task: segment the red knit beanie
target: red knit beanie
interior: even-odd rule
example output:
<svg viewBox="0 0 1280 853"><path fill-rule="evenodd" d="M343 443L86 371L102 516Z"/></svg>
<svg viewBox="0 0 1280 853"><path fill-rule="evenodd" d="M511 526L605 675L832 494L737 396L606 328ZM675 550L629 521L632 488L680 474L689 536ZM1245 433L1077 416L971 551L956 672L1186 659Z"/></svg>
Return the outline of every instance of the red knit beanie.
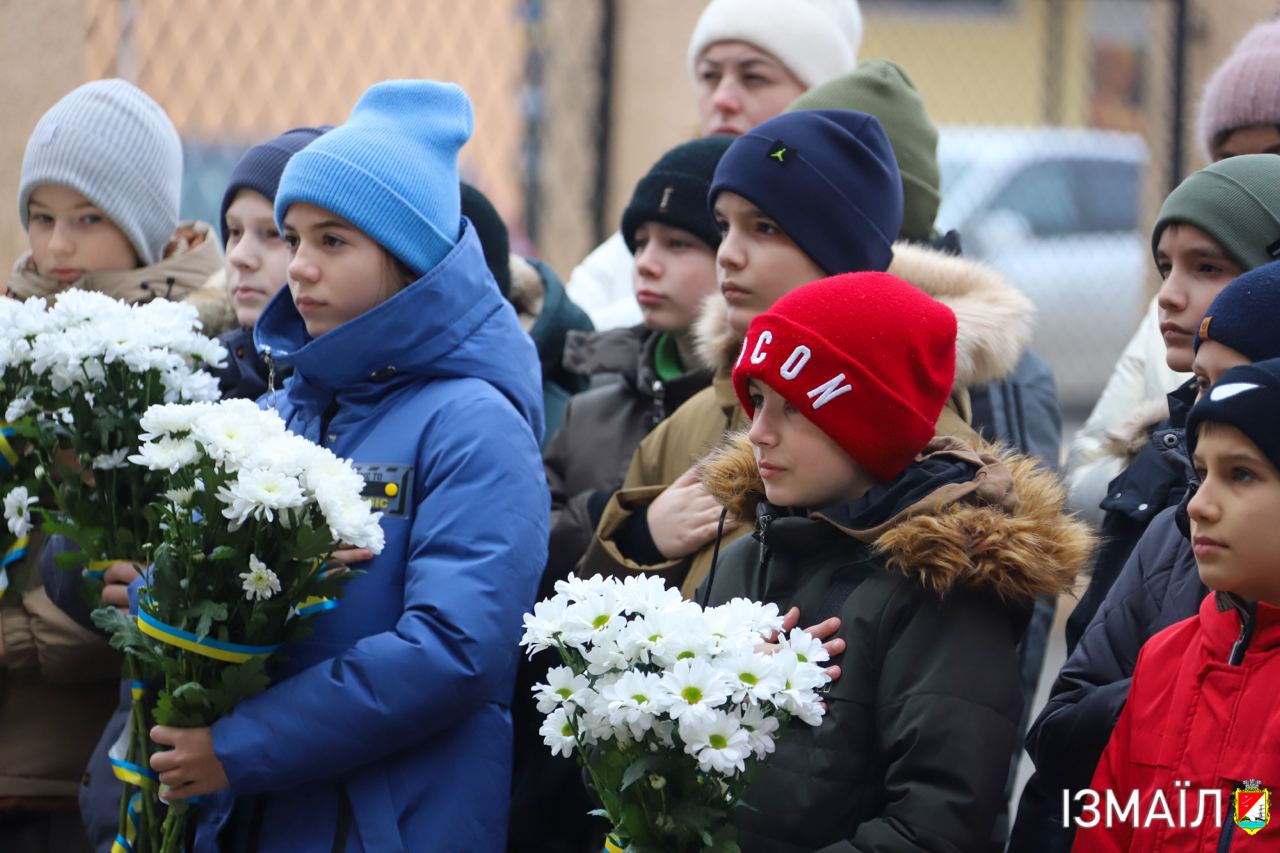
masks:
<svg viewBox="0 0 1280 853"><path fill-rule="evenodd" d="M784 296L752 321L732 377L738 399L749 417L754 414L746 384L754 378L766 383L837 442L854 460L880 482L891 480L907 468L930 440L954 382L957 326L952 310L895 276L878 272L860 272L834 276L805 285Z"/></svg>

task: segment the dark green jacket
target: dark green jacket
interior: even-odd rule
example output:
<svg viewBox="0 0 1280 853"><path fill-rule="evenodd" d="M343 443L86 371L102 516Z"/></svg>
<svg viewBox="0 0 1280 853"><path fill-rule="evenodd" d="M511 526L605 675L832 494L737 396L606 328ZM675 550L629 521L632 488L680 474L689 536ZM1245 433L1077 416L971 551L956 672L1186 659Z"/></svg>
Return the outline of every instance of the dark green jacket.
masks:
<svg viewBox="0 0 1280 853"><path fill-rule="evenodd" d="M740 596L799 608L803 626L838 615L847 648L835 661L843 672L827 693L828 715L817 729L796 723L787 730L745 799L756 809L737 812L743 853L798 853L802 851L972 851L986 848L1002 801L1022 701L1016 647L1036 596L1066 590L1091 549L1088 529L1060 513L1064 495L1054 479L1025 458L978 454L956 439L938 439L905 474L852 503L817 512L781 509L764 502L750 447L740 439L704 465L703 482L736 516L757 518L756 534L729 545L710 579L709 602L714 605Z"/></svg>

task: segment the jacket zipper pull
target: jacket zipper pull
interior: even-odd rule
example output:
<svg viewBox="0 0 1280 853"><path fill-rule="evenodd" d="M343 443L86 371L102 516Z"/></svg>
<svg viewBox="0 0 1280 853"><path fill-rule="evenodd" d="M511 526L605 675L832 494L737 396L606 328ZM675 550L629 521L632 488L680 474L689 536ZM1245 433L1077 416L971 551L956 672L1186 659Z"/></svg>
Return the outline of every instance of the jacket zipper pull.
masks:
<svg viewBox="0 0 1280 853"><path fill-rule="evenodd" d="M1235 666L1241 665L1249 644L1251 640L1255 625L1257 604L1253 601L1243 606L1233 599L1233 603L1241 616L1242 623L1240 633L1230 652L1228 665Z"/></svg>
<svg viewBox="0 0 1280 853"><path fill-rule="evenodd" d="M660 380L654 380L652 388L654 402L652 419L654 427L668 415L665 409L665 388L664 383Z"/></svg>
<svg viewBox="0 0 1280 853"><path fill-rule="evenodd" d="M275 410L275 364L269 348L263 350L262 355L267 365L268 371L267 405L271 409Z"/></svg>

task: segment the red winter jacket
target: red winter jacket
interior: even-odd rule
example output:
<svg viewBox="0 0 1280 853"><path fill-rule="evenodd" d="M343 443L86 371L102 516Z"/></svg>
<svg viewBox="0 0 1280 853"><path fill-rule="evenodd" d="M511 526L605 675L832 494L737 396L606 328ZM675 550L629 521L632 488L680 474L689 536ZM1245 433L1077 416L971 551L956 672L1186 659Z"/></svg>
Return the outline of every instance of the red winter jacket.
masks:
<svg viewBox="0 0 1280 853"><path fill-rule="evenodd" d="M1139 656L1126 704L1090 785L1102 798L1099 808L1103 818L1096 827L1078 829L1074 851L1222 851L1280 850L1280 818L1251 836L1234 823L1233 792L1247 780L1261 780L1262 786L1280 794L1280 608L1259 603L1253 618L1245 616L1248 608L1217 604L1220 599L1211 593L1201 604L1199 615L1170 626L1147 642ZM1133 815L1106 828L1106 797L1109 790L1122 808L1137 790L1137 829ZM1207 813L1199 826L1189 826L1200 815L1200 789L1220 791L1222 827L1212 813L1215 800L1210 794L1205 801ZM1167 813L1161 806L1156 792L1163 792Z"/></svg>

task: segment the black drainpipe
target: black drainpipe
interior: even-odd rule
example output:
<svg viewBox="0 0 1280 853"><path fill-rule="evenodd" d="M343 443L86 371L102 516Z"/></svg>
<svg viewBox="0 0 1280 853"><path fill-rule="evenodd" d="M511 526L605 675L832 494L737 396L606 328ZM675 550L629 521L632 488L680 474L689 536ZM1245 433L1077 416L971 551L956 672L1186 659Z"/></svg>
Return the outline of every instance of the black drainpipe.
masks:
<svg viewBox="0 0 1280 853"><path fill-rule="evenodd" d="M595 245L601 243L614 229L606 227L610 158L614 69L617 16L617 0L603 0L602 5L600 52L598 68L599 90L597 108L596 145L596 172L592 202L592 213L595 232Z"/></svg>

